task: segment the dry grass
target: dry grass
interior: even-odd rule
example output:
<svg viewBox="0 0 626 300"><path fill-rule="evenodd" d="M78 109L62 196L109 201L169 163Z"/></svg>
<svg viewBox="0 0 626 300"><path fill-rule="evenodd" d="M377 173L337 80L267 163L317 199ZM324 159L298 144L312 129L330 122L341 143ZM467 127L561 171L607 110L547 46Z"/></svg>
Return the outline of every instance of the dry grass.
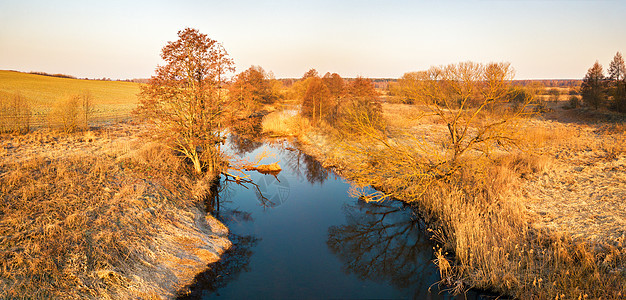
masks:
<svg viewBox="0 0 626 300"><path fill-rule="evenodd" d="M221 252L229 246L226 228L211 217L205 217L201 201L208 188L208 180L196 180L186 176L186 168L178 158L158 144L144 144L136 137L139 130L137 126L119 125L116 128L83 134L48 134L44 131L22 136L3 136L0 142L0 196L3 200L0 207L0 298L157 298L171 296L175 290L187 283L210 262L216 260Z"/></svg>
<svg viewBox="0 0 626 300"><path fill-rule="evenodd" d="M345 141L336 140L326 132L314 131L305 137L305 150L327 164L340 167L344 176L364 185L376 183L376 187L400 199L417 205L431 224L433 237L441 248L436 251L436 263L440 268L443 283L458 292L468 288L483 288L525 299L623 299L626 295L626 250L623 239L626 226L623 200L626 195L626 161L623 125L593 126L545 121L538 119L519 131L524 146L520 151L492 153L489 158L469 160L464 171L444 182L436 182L420 197L414 184L419 181L421 172L406 156L398 156L397 152L369 143L364 145L358 140ZM388 132L436 132L442 127L432 120L419 124L410 118L412 112L402 116L407 110L401 105L386 105L385 112L391 127ZM563 186L556 185L557 181L578 181L577 175L589 180L563 195ZM404 145L408 155L423 155L424 152L411 152L410 140L398 140L397 145ZM558 216L549 223L541 218L548 211ZM589 169L589 164L593 166L588 173L577 171L582 166ZM420 143L436 139L436 133L433 138L419 139ZM570 209L563 209L563 201ZM585 213L587 207L594 213ZM608 170L612 176L604 176Z"/></svg>
<svg viewBox="0 0 626 300"><path fill-rule="evenodd" d="M299 136L307 132L311 129L311 126L308 119L302 117L298 114L287 111L276 111L265 116L262 123L263 132L268 133L272 136L276 137L287 136Z"/></svg>

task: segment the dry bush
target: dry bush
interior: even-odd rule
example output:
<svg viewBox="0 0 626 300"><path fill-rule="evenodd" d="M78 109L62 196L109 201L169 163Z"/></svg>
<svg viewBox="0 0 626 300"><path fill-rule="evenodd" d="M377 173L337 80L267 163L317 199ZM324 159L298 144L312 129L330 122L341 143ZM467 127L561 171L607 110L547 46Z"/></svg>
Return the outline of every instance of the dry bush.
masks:
<svg viewBox="0 0 626 300"><path fill-rule="evenodd" d="M51 126L60 128L63 132L68 133L74 132L80 129L88 129L90 117L93 113L93 109L91 97L90 93L85 93L81 94L74 94L61 101L58 101L48 115L48 121Z"/></svg>
<svg viewBox="0 0 626 300"><path fill-rule="evenodd" d="M98 155L88 154L52 159L42 156L19 162L0 162L0 213L0 298L63 298L67 299L88 298L154 298L167 296L190 280L210 262L216 260L223 248L228 246L225 228L209 217L205 220L201 201L207 189L206 184L198 184L183 174L191 171L178 158L158 144L146 144L140 150L128 152L123 157L112 153Z"/></svg>
<svg viewBox="0 0 626 300"><path fill-rule="evenodd" d="M27 99L19 94L11 94L3 92L0 92L0 133L26 133L30 131L31 119L31 111Z"/></svg>

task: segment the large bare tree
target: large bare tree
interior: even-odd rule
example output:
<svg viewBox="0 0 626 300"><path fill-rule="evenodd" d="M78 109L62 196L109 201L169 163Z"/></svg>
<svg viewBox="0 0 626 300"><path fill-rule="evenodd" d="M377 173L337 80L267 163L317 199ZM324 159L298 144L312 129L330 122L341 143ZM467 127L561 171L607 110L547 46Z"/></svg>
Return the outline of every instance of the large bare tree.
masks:
<svg viewBox="0 0 626 300"><path fill-rule="evenodd" d="M204 171L216 173L221 160L220 144L222 140L222 128L227 109L221 90L225 74L233 70L233 63L221 44L195 29L187 28L178 32L179 39L168 43L162 50L161 56L166 64L157 67L155 75L141 88L140 101L137 113L156 125L158 137L173 149L184 155L193 165L195 172L200 173Z"/></svg>
<svg viewBox="0 0 626 300"><path fill-rule="evenodd" d="M521 103L516 102L511 86L514 72L509 63L495 63L483 64L471 62L461 63L435 67L403 77L405 81L410 81L411 89L420 114L414 117L433 120L428 133L416 134L412 128L405 132L387 133L375 130L368 122L359 122L355 127L365 136L373 140L360 143L366 146L356 150L367 156L372 165L365 165L355 170L366 174L355 177L371 179L358 184L362 186L372 185L377 186L396 187L396 190L387 189L384 198L388 196L400 196L410 201L420 197L433 183L449 179L470 168L497 149L505 149L516 144L514 129L519 120L530 113L529 105L534 97L522 97ZM379 198L383 194L375 192L373 199Z"/></svg>

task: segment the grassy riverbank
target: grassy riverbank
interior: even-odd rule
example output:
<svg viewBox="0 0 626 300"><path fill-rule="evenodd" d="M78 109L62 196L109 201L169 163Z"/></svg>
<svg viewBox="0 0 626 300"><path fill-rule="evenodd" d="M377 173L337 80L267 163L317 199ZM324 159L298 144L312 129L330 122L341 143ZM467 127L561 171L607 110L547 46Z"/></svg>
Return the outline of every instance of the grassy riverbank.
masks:
<svg viewBox="0 0 626 300"><path fill-rule="evenodd" d="M482 288L524 299L534 298L547 299L622 299L626 294L626 208L623 200L626 195L626 157L624 121L603 123L593 111L559 111L537 117L517 127L517 137L523 146L519 151L494 153L489 160L469 161L466 168L455 177L433 184L421 197L415 197L415 183L419 180L419 171L395 149L342 134L324 125L299 136L303 149L328 166L333 166L358 185L376 182L378 188L419 207L428 219L433 235L439 246L435 252L443 283L459 292L467 288ZM405 155L414 155L413 149L427 142L435 148L445 127L436 119L414 118L421 113L417 107L398 104L384 104L383 111L388 127L388 135L396 145L405 145ZM412 141L410 137L419 137L419 141Z"/></svg>
<svg viewBox="0 0 626 300"><path fill-rule="evenodd" d="M24 135L3 135L0 141L0 246L0 298L156 298L172 296L179 288L191 282L196 274L206 268L207 263L217 260L222 252L231 245L227 238L227 229L204 211L203 198L208 191L211 180L194 178L180 159L158 144L147 142L140 137L150 131L141 124L117 124L94 131L65 134L43 129Z"/></svg>

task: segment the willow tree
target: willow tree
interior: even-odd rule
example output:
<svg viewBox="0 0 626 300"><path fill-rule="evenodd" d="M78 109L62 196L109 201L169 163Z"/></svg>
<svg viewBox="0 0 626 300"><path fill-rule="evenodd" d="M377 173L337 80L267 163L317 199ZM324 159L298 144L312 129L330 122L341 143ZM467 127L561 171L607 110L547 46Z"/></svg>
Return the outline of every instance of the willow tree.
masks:
<svg viewBox="0 0 626 300"><path fill-rule="evenodd" d="M159 133L155 135L176 151L184 155L193 165L195 172L200 173L204 171L215 173L221 160L220 145L223 139L222 127L225 121L227 106L222 96L221 89L225 74L233 70L233 63L221 44L195 29L187 28L178 32L178 40L169 43L162 49L161 56L166 64L156 68L155 74L146 85L141 87L140 104L136 112L154 124Z"/></svg>

